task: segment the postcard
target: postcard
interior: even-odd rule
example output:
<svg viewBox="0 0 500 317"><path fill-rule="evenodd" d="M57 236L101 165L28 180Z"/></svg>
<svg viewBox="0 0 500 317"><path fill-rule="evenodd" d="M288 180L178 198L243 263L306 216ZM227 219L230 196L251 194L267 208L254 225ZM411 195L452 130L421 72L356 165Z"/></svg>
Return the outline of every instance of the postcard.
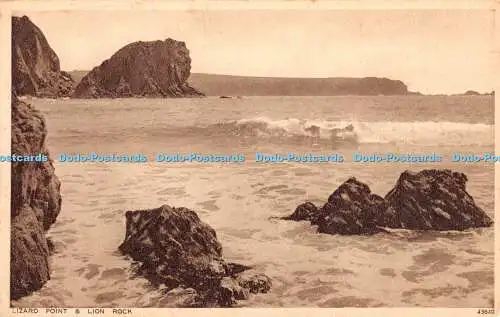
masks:
<svg viewBox="0 0 500 317"><path fill-rule="evenodd" d="M13 1L0 4L3 53L1 85L4 101L0 124L1 224L3 263L1 297L3 316L367 316L495 316L495 167L500 157L495 151L495 94L500 74L498 15L494 1L423 2L318 1L187 1L155 2Z"/></svg>

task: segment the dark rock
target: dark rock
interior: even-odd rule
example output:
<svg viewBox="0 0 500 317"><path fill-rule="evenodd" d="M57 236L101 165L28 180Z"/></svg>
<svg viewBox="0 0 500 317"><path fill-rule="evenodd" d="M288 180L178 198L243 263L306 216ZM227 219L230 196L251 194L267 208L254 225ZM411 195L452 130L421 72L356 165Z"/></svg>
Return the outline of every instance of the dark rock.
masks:
<svg viewBox="0 0 500 317"><path fill-rule="evenodd" d="M128 97L176 97L203 96L200 92L188 85L187 80L190 75L191 61L188 50L185 43L168 38L164 41L136 42L127 45L118 51L109 59L103 62L100 66L96 67L83 78L76 87L73 97L78 98L105 98Z"/></svg>
<svg viewBox="0 0 500 317"><path fill-rule="evenodd" d="M371 193L371 191L367 185L358 181L354 178L350 178L345 182L328 198L328 202L320 209L318 215L311 223L318 226L318 232L323 233L348 235L359 234L372 234L384 231L380 226L379 222L379 218L386 217L389 219L392 212L388 203L381 197Z"/></svg>
<svg viewBox="0 0 500 317"><path fill-rule="evenodd" d="M248 266L235 263L226 263L228 262L224 263L224 267L226 272L231 275L236 275L247 270L251 269L252 268Z"/></svg>
<svg viewBox="0 0 500 317"><path fill-rule="evenodd" d="M128 254L134 259L142 263L139 271L155 284L164 284L169 288L191 288L197 291L198 296L196 302L193 306L208 307L233 305L235 300L246 298L247 290L242 290L240 285L236 280L241 273L250 267L233 263L226 263L222 257L222 247L217 239L215 231L208 225L202 222L194 211L184 208L176 208L165 205L155 209L131 211L126 212L126 238L119 248L123 253Z"/></svg>
<svg viewBox="0 0 500 317"><path fill-rule="evenodd" d="M465 174L446 170L437 170L424 170L418 173L406 171L402 173L395 187L383 198L372 193L368 186L352 177L346 181L329 197L327 202L320 210L316 210L312 202L299 205L293 214L281 219L294 220L310 220L312 225L318 225L318 232L322 233L348 235L357 234L372 234L388 231L384 228L395 228L419 230L462 230L470 228L488 227L493 224L492 219L480 208L476 205L473 199L466 191L466 185L467 178Z"/></svg>
<svg viewBox="0 0 500 317"><path fill-rule="evenodd" d="M272 283L271 279L267 276L263 274L250 270L238 275L237 280L240 285L244 288L249 290L251 294L252 293L267 293L270 289L272 287Z"/></svg>
<svg viewBox="0 0 500 317"><path fill-rule="evenodd" d="M304 202L306 203L301 204L295 209L294 213L281 219L286 220L302 221L304 220L311 221L315 218L314 217L318 215L318 209L313 203L309 202Z"/></svg>
<svg viewBox="0 0 500 317"><path fill-rule="evenodd" d="M49 237L47 237L46 240L50 256L51 255L53 254L55 250L55 246L51 238Z"/></svg>
<svg viewBox="0 0 500 317"><path fill-rule="evenodd" d="M60 70L60 66L58 57L48 43L42 31L25 16L21 17L12 17L12 84L15 91L18 95L29 95L43 97L57 97L68 96L72 93L73 81L69 74Z"/></svg>
<svg viewBox="0 0 500 317"><path fill-rule="evenodd" d="M54 168L45 144L45 140L47 133L45 122L41 114L31 106L18 100L14 90L12 101L11 134L11 142L12 154L19 155L34 155L42 153L50 159L46 162L11 162L11 268L10 273L11 283L10 287L11 299L17 299L41 288L50 277L48 260L50 249L45 233L54 222L60 211L61 205L60 182L54 173Z"/></svg>
<svg viewBox="0 0 500 317"><path fill-rule="evenodd" d="M230 306L235 304L237 300L244 300L248 299L249 294L249 290L242 287L235 279L228 277L224 277L221 281L219 290L220 294L219 299L221 306Z"/></svg>
<svg viewBox="0 0 500 317"><path fill-rule="evenodd" d="M446 170L438 170L432 169L414 173L407 171L402 173L393 189L384 197L391 205L395 211L398 224L390 227L425 230L461 230L469 228L490 226L494 223L485 212L475 204L474 199L466 192L466 184L467 178L465 174Z"/></svg>
<svg viewBox="0 0 500 317"><path fill-rule="evenodd" d="M169 291L159 302L159 307L192 307L197 305L197 301L199 297L198 293L194 289L190 288L184 289L186 288L179 287Z"/></svg>

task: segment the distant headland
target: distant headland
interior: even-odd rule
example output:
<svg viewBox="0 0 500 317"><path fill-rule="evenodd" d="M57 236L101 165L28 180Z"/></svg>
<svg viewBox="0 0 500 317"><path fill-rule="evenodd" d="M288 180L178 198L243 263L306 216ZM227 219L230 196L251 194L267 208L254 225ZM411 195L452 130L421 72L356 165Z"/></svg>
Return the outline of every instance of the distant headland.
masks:
<svg viewBox="0 0 500 317"><path fill-rule="evenodd" d="M265 77L239 76L212 74L192 73L187 80L190 86L195 87L204 94L208 96L320 96L349 95L404 95L413 94L402 81L376 77L356 78L299 78ZM71 76L77 83L87 75L88 71L80 70L70 71Z"/></svg>

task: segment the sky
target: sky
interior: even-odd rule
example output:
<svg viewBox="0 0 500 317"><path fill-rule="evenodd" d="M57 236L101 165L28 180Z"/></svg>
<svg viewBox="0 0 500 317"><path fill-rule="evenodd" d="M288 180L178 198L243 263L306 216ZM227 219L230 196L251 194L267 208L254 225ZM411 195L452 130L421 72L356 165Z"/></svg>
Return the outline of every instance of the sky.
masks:
<svg viewBox="0 0 500 317"><path fill-rule="evenodd" d="M98 65L126 44L136 41L163 40L169 37L186 42L192 61L192 72L203 73L274 77L360 77L375 76L402 80L411 90L428 94L447 93L462 93L470 89L482 92L492 91L494 87L493 60L494 12L486 10L419 10L408 11L386 10L341 10L285 11L281 10L199 11L64 11L14 12L15 16L26 15L40 28L59 57L62 70L89 70Z"/></svg>

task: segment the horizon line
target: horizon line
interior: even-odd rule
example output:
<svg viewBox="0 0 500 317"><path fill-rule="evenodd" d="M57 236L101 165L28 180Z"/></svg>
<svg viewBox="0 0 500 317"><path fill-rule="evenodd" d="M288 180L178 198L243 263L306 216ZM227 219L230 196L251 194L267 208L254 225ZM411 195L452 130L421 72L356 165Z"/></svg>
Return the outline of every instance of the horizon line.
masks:
<svg viewBox="0 0 500 317"><path fill-rule="evenodd" d="M190 75L200 75L219 76L234 77L247 78L270 79L301 79L310 80L333 79L369 79L367 78L385 79L393 81L398 81L404 84L408 89L408 85L403 80L399 79L394 79L390 77L380 76L347 77L343 76L335 77L295 77L291 76L287 77L275 76L268 76L246 75L237 74L217 73L191 72ZM408 94L434 95L447 95L464 94L469 91L477 92L481 95L489 95L496 91L494 90L481 92L477 90L472 89L468 89L463 92L457 92L455 93L451 92L447 93L443 92L435 93L424 93L417 90L408 90ZM89 70L79 69L74 69L66 72L91 72L93 68Z"/></svg>

